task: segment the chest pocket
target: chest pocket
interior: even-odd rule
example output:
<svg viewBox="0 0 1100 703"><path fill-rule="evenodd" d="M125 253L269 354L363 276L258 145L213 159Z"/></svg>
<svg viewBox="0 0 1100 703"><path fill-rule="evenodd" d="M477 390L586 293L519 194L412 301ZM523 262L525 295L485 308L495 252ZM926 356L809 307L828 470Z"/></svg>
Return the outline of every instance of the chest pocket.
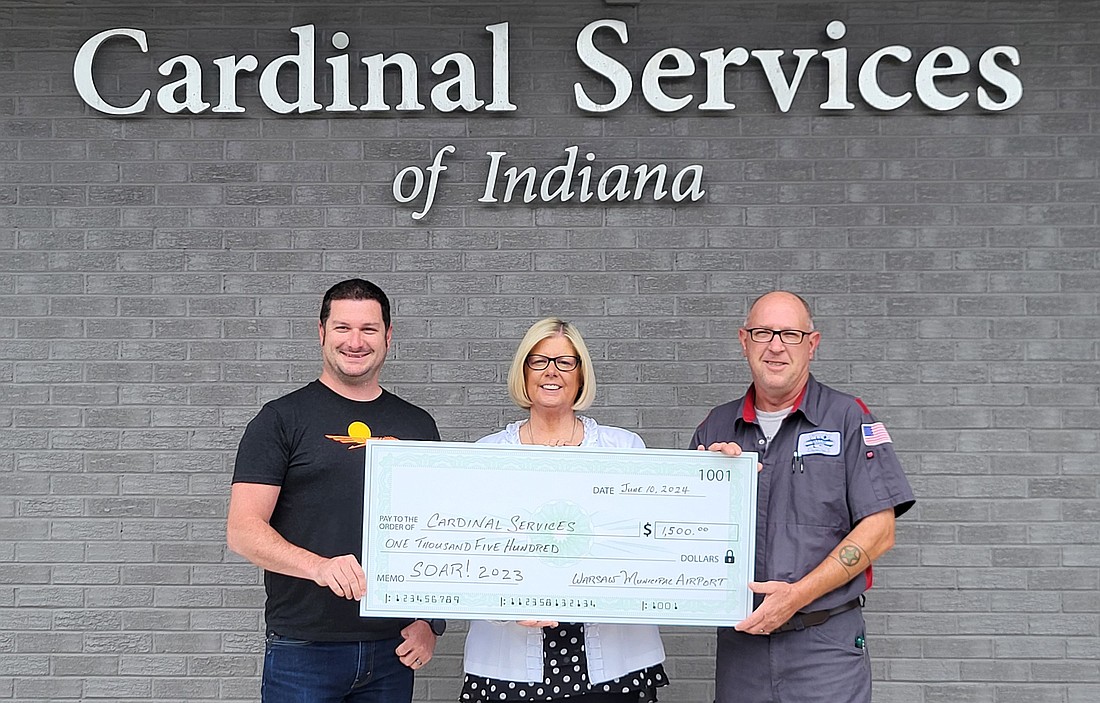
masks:
<svg viewBox="0 0 1100 703"><path fill-rule="evenodd" d="M789 479L788 494L790 501L787 507L789 515L793 516L791 521L798 525L848 530L850 526L850 513L847 501L847 479L843 458L820 455L802 456L801 465L787 475Z"/></svg>

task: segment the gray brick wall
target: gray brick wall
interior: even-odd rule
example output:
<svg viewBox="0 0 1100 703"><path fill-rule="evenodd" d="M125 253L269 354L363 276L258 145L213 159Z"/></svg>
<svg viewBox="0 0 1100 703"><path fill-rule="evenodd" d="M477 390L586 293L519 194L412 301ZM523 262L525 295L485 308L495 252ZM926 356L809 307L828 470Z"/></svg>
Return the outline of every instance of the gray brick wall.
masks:
<svg viewBox="0 0 1100 703"><path fill-rule="evenodd" d="M1100 2L1084 1L743 2L648 0L627 7L594 0L365 2L0 1L0 700L257 701L263 598L258 571L223 546L226 500L235 442L259 405L317 376L315 321L319 293L347 275L365 275L381 284L395 300L396 343L384 377L391 388L434 412L447 440L471 440L517 417L502 388L506 363L522 330L537 316L562 313L580 324L598 361L597 419L638 430L653 447L682 447L710 406L740 394L748 375L733 342L751 297L777 285L809 296L825 336L816 370L822 380L862 395L889 425L921 502L898 525L898 546L879 564L868 613L877 702L1090 703L1100 699L1100 342ZM812 68L790 112L778 113L760 72L733 70L727 82L735 112L656 114L635 96L609 116L582 114L572 103L572 82L602 87L574 56L574 37L587 22L609 16L628 22L629 46L603 45L638 74L650 55L664 48L826 48L826 22L843 19L853 62L888 44L906 44L918 56L943 43L959 46L972 58L998 43L1019 47L1024 99L1005 113L982 112L973 104L939 115L913 102L896 111L821 112L824 71ZM487 67L486 24L510 21L512 112L278 116L257 103L254 76L237 84L245 115L107 117L85 107L72 86L72 63L80 43L105 28L134 27L148 31L151 53L107 52L99 75L104 95L119 99L162 83L155 66L180 52L196 55L207 73L205 97L216 102L211 58L254 51L263 62L294 49L291 25L316 23L322 58L336 29L349 33L353 56L406 51L425 68L448 51L466 51ZM700 203L481 204L488 151L507 150L509 164L557 166L572 143L597 154L597 164L702 163L707 196ZM711 701L714 633L667 627L669 701ZM406 165L424 165L446 143L456 147L435 206L421 222L410 218L424 203L395 204L390 181ZM417 684L419 701L453 701L461 674L461 625ZM893 88L912 78L911 66L883 68ZM670 94L704 91L698 77L670 84Z"/></svg>

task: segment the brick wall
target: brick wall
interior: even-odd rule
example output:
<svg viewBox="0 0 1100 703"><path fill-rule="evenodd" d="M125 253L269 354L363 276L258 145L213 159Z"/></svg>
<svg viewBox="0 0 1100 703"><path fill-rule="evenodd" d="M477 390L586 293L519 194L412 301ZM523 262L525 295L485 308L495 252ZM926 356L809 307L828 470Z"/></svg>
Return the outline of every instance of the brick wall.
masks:
<svg viewBox="0 0 1100 703"><path fill-rule="evenodd" d="M823 381L863 396L890 428L920 502L898 525L898 546L881 561L867 611L878 702L1083 703L1100 699L1100 411L1100 221L1100 3L1093 1L742 2L649 0L628 7L600 2L211 2L0 2L0 700L257 701L264 599L257 570L225 550L223 521L234 450L243 426L262 403L317 377L315 317L321 291L340 278L361 274L381 284L395 300L396 341L383 378L390 388L433 411L447 440L471 440L519 417L502 388L506 365L522 331L537 317L559 313L579 323L598 362L597 419L637 430L652 447L682 447L709 407L740 394L748 376L734 339L749 300L773 286L798 290L811 300L825 338L814 370ZM583 25L605 17L627 22L630 43L597 42L639 76L647 59L660 49L782 48L847 46L854 62L889 44L905 44L918 56L947 43L971 57L1002 43L1020 48L1023 100L1005 113L982 111L971 100L952 112L935 113L914 100L896 111L823 112L825 69L811 66L789 112L780 113L760 71L731 69L726 89L736 111L657 113L635 91L626 105L606 115L583 113L573 104L574 81L605 101L612 91L578 61L573 44ZM316 24L320 69L335 30L349 34L351 56L407 51L422 68L456 50L477 61L479 94L488 97L489 23L510 22L512 112L277 115L258 103L254 75L237 81L244 114L106 116L88 108L76 93L71 72L78 47L96 32L123 26L148 31L150 52L112 43L96 69L101 93L119 105L168 81L155 68L177 53L195 55L204 70L204 98L218 102L213 58L254 53L262 63L296 48L292 25ZM571 144L596 154L598 172L616 163L702 164L706 197L698 203L481 203L490 151L507 151L509 165L553 167ZM714 632L668 628L669 701L711 701ZM446 144L455 146L433 209L417 222L424 198L399 205L390 184L406 165L425 167ZM454 701L461 674L461 626L418 682L418 701ZM898 94L912 78L912 66L883 65L884 84ZM706 92L699 75L669 83L669 95ZM824 26L835 18L848 25L844 42L827 41ZM974 90L974 79L954 79L955 90Z"/></svg>

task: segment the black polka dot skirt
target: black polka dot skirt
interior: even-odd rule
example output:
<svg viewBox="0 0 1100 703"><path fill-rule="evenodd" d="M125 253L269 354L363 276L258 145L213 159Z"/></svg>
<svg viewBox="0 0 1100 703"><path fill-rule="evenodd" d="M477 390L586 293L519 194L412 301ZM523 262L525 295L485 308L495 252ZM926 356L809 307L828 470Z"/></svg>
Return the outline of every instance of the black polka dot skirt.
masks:
<svg viewBox="0 0 1100 703"><path fill-rule="evenodd" d="M663 667L659 664L607 681L594 684L589 681L587 672L588 668L584 640L584 627L582 623L561 623L556 628L545 628L543 637L544 675L542 681L532 682L505 681L466 674L459 700L463 703L512 703L518 701L554 701L590 694L636 694L629 699L641 703L653 703L657 701L656 689L668 683Z"/></svg>

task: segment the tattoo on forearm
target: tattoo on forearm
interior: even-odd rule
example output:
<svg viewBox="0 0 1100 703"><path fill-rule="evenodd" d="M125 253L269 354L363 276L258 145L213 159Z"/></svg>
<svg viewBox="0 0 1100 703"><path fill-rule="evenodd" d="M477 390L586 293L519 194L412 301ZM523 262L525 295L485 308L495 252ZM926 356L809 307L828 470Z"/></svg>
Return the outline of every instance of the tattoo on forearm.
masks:
<svg viewBox="0 0 1100 703"><path fill-rule="evenodd" d="M849 544L848 546L842 547L838 555L841 562L846 566L854 566L859 563L862 556L862 553L858 547Z"/></svg>
<svg viewBox="0 0 1100 703"><path fill-rule="evenodd" d="M854 568L860 564L864 556L864 552L859 546L850 542L841 546L835 556L837 560L844 568L847 573L852 573Z"/></svg>

